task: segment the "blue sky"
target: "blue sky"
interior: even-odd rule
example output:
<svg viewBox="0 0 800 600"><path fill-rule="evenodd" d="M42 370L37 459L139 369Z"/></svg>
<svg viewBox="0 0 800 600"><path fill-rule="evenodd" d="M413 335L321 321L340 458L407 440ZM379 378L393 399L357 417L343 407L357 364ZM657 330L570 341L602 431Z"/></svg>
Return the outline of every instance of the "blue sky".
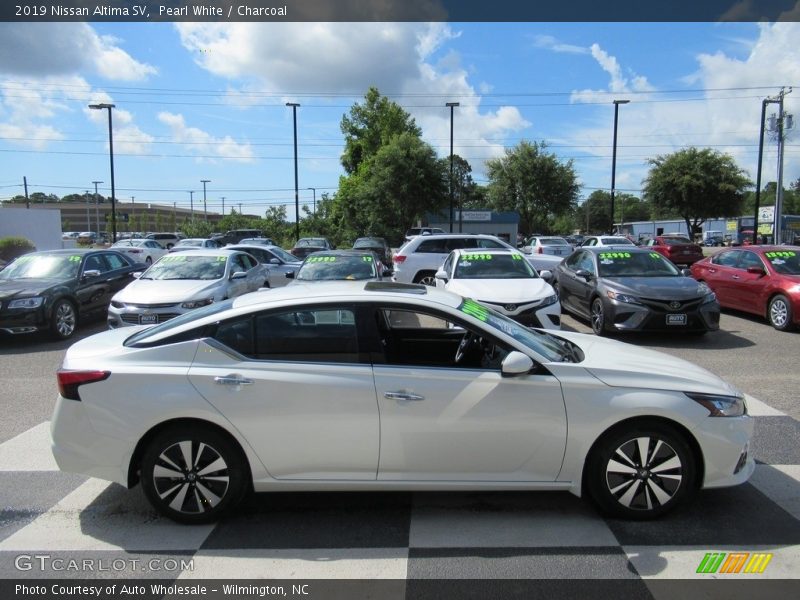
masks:
<svg viewBox="0 0 800 600"><path fill-rule="evenodd" d="M313 194L334 193L341 173L341 118L372 84L407 109L422 127L424 137L444 158L449 152L449 112L444 102L461 102L455 113L455 152L470 160L477 181L484 181L484 161L525 140L547 141L558 156L573 159L584 197L597 188L610 189L613 99L630 99L620 110L616 188L637 193L647 172L646 159L690 145L728 151L755 180L760 100L784 86L800 85L800 25L740 23L637 24L441 23L179 23L0 23L0 199L22 193L22 176L28 177L29 190L64 195L92 189L92 180L104 180L99 189L109 194L106 112L86 109L90 102L113 102L117 198L188 207L192 189L196 208L202 208L202 179L206 179L209 210L220 211L222 201L259 215L269 206L286 203L289 219L294 217L292 118L286 101L298 101L299 177L301 203L311 204ZM785 184L800 178L800 156L796 132L786 141ZM763 181L775 180L777 146L767 138ZM798 113L800 89L786 98L788 111Z"/></svg>

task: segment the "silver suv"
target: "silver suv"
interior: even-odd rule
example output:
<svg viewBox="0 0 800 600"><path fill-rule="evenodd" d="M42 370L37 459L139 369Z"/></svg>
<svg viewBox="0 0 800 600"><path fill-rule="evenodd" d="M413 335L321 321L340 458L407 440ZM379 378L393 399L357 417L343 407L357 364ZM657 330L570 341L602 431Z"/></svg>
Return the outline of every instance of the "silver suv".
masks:
<svg viewBox="0 0 800 600"><path fill-rule="evenodd" d="M180 241L180 239L177 234L173 233L152 233L148 235L147 234L146 239L154 240L155 241L164 248L168 250L170 249Z"/></svg>
<svg viewBox="0 0 800 600"><path fill-rule="evenodd" d="M407 283L420 283L431 286L435 286L435 273L441 266L451 251L464 248L471 249L517 249L495 236L480 234L432 234L415 236L393 255L394 271L393 281Z"/></svg>

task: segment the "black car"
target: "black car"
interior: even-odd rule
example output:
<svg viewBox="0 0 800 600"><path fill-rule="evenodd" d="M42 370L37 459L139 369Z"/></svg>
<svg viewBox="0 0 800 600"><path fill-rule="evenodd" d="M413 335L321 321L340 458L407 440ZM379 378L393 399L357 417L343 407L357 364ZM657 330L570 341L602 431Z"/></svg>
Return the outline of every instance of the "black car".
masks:
<svg viewBox="0 0 800 600"><path fill-rule="evenodd" d="M690 278L688 270L681 271L659 253L631 246L579 248L555 268L556 286L562 309L589 320L595 334L604 335L613 332L642 331L685 331L700 334L719 328L720 306L715 295L707 285Z"/></svg>
<svg viewBox="0 0 800 600"><path fill-rule="evenodd" d="M381 237L360 237L354 242L353 249L356 250L370 250L376 253L379 257L382 263L387 266L391 266L391 250L386 240Z"/></svg>
<svg viewBox="0 0 800 600"><path fill-rule="evenodd" d="M98 249L92 250L68 249L36 252L19 257L0 272L0 332L11 334L30 333L41 330L49 330L56 339L66 339L72 336L79 321L92 312L105 313L113 295L133 280L132 273L143 270L147 267L116 251Z"/></svg>
<svg viewBox="0 0 800 600"><path fill-rule="evenodd" d="M390 276L393 272L381 263L379 256L371 251L343 250L332 250L313 253L307 257L297 272L290 272L286 274L287 278L304 283L316 281L345 280L374 280L379 281Z"/></svg>
<svg viewBox="0 0 800 600"><path fill-rule="evenodd" d="M302 260L314 252L329 250L333 250L335 247L327 238L321 237L312 237L308 238L302 238L298 240L290 251L291 254Z"/></svg>

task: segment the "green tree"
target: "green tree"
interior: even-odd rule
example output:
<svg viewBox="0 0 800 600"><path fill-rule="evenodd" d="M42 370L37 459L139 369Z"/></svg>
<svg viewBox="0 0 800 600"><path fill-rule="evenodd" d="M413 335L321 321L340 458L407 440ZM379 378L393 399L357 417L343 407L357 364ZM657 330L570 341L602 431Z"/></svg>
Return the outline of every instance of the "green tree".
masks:
<svg viewBox="0 0 800 600"><path fill-rule="evenodd" d="M487 161L488 197L491 208L501 211L517 211L520 216L520 230L525 233L540 232L544 233L553 229L554 222L557 217L570 213L576 205L579 188L572 161L561 163L554 154L546 152L546 143L522 141L512 149L507 149L504 157Z"/></svg>
<svg viewBox="0 0 800 600"><path fill-rule="evenodd" d="M731 156L709 149L687 148L668 155L662 155L647 161L652 166L644 183L644 194L656 213L673 212L685 220L689 232L698 233L707 218L740 216L744 200L744 190L752 184L743 170L739 168Z"/></svg>
<svg viewBox="0 0 800 600"><path fill-rule="evenodd" d="M362 104L355 104L350 110L349 116L344 114L340 126L345 139L345 147L341 161L347 175L355 173L361 164L377 153L379 149L394 137L403 133L409 133L417 137L421 137L421 131L411 116L397 104L381 96L376 87L370 87Z"/></svg>
<svg viewBox="0 0 800 600"><path fill-rule="evenodd" d="M352 231L354 235L375 235L384 237L392 243L398 242L409 225L429 212L436 212L444 208L447 202L447 174L442 161L438 160L432 147L424 142L415 134L407 132L394 137L382 146L375 155L361 164L357 172L347 177L342 177L337 195L339 223Z"/></svg>

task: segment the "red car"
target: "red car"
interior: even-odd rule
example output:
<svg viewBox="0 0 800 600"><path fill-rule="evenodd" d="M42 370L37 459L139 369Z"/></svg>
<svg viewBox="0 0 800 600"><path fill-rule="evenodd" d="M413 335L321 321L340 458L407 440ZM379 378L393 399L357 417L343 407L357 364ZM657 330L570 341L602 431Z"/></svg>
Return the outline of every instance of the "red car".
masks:
<svg viewBox="0 0 800 600"><path fill-rule="evenodd" d="M690 265L705 258L701 246L691 241L688 237L673 235L662 235L648 241L647 245L648 249L658 252L670 260L677 265Z"/></svg>
<svg viewBox="0 0 800 600"><path fill-rule="evenodd" d="M705 282L715 293L721 306L756 314L766 318L773 327L784 332L800 324L800 246L765 246L757 245L724 250L692 265L691 270L694 278Z"/></svg>

